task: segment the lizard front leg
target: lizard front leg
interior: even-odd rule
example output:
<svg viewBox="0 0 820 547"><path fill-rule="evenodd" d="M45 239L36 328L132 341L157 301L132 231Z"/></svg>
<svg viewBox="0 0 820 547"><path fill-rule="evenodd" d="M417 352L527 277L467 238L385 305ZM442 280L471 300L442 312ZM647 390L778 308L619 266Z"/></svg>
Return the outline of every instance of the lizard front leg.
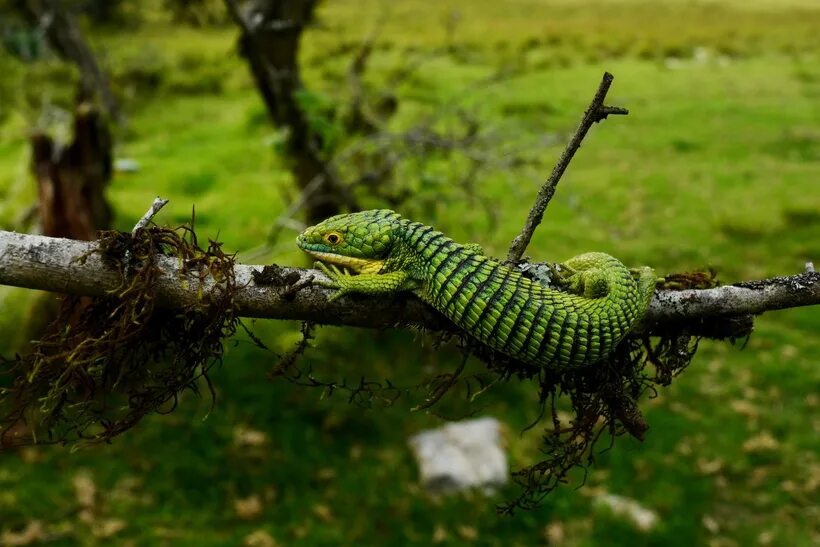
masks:
<svg viewBox="0 0 820 547"><path fill-rule="evenodd" d="M358 293L375 295L393 293L406 290L412 290L418 288L419 284L408 275L408 273L400 270L381 274L365 274L351 275L333 266L328 266L318 261L315 266L320 269L331 281L317 280L312 284L338 290L328 298L328 302L333 302L345 294Z"/></svg>

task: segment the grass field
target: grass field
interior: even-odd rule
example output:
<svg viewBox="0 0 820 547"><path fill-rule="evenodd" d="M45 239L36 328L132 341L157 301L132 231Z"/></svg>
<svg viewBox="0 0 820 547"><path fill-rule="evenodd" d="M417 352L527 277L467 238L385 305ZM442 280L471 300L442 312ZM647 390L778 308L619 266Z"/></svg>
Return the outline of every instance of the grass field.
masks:
<svg viewBox="0 0 820 547"><path fill-rule="evenodd" d="M405 438L442 420L411 410L412 400L372 409L264 377L277 359L240 336L230 342L225 362L212 374L218 401L187 395L173 414L154 417L110 445L83 449L35 447L0 455L0 544L39 538L55 545L457 545L812 545L820 542L820 447L817 418L820 405L820 311L815 307L765 314L745 347L704 341L691 367L658 397L642 403L651 428L644 443L621 437L577 490L579 477L547 498L542 507L510 517L496 516L494 506L516 492L433 499L422 491ZM798 272L809 259L820 263L820 13L813 1L716 1L438 2L404 1L384 10L385 3L328 1L321 8L319 25L304 37L305 83L330 98L342 94L349 52L383 18L368 84L378 88L408 59L420 66L396 91L401 103L394 129L406 128L422 117L464 109L474 114L503 150L514 149L533 161L514 171L489 168L477 178L476 191L495 206L497 226L465 196L449 192L418 217L465 241L480 241L490 254L502 255L606 69L616 76L608 101L631 111L594 127L567 173L528 251L537 259L558 259L591 249L610 252L631 264L650 264L661 273L713 266L724 282ZM91 32L126 101L128 124L120 131L116 155L139 161L139 173L117 174L109 193L120 229L129 229L157 194L172 200L156 220L174 225L186 221L195 205L199 235L217 237L243 261L305 264L285 229L277 241L267 241L273 223L294 197L288 173L274 151L279 134L270 126L245 67L235 54L233 28L172 28L159 17L140 28ZM69 104L71 71L51 60L30 67L0 56L6 78L0 85L0 228L13 229L36 193L27 173L26 130ZM324 328L305 358L320 378L385 379L407 386L456 365L460 356L452 347L434 351L419 333ZM539 431L520 432L537 414L533 385L514 382L495 389L479 409L506 422L509 454L515 467L537 461ZM0 288L0 354L20 349L32 292ZM645 532L595 502L605 492L632 498L659 515L658 526ZM256 321L252 327L274 351L286 351L298 337L298 324ZM465 411L465 403L452 399L445 410Z"/></svg>

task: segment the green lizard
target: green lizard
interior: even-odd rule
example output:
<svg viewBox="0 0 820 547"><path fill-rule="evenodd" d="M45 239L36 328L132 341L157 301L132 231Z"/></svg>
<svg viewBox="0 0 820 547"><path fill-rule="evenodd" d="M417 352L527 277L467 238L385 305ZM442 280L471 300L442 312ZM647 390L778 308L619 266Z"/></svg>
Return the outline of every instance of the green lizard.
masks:
<svg viewBox="0 0 820 547"><path fill-rule="evenodd" d="M545 287L484 254L477 245L460 245L431 227L403 218L391 210L370 210L335 216L305 230L297 239L298 246L319 261L317 265L330 279L315 284L337 289L330 301L349 293L388 294L400 291L411 291L473 337L500 352L526 362L548 367L580 366L603 360L644 316L654 291L655 277L651 268L640 268L633 273L616 259L604 253L585 253L562 263L559 281L562 291Z"/></svg>

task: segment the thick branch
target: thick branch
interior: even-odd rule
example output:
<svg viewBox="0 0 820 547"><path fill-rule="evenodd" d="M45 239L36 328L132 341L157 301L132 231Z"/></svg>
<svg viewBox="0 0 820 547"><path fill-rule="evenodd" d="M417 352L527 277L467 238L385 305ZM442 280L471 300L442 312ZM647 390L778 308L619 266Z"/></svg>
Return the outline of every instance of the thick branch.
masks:
<svg viewBox="0 0 820 547"><path fill-rule="evenodd" d="M591 126L595 123L607 118L608 115L628 115L628 109L617 107L605 106L604 102L613 78L612 74L605 72L597 90L578 127L566 147L554 169L539 191L535 203L530 211L522 231L512 242L509 249L507 259L508 264L517 263L521 258L529 243L536 228L541 222L545 211L555 192L557 185Z"/></svg>
<svg viewBox="0 0 820 547"><path fill-rule="evenodd" d="M820 304L820 272L808 271L797 275L777 277L763 280L747 281L705 290L657 291L650 306L649 321L661 323L719 316L735 316L755 314L787 308Z"/></svg>
<svg viewBox="0 0 820 547"><path fill-rule="evenodd" d="M262 266L236 265L235 270L237 289L234 302L239 316L310 321L327 324L380 328L412 324L434 329L447 329L448 325L442 317L412 296L398 296L394 298L355 296L328 303L329 290L310 285L308 277L322 278L320 271L278 267L270 284L261 285L254 282L253 273L262 271ZM121 274L102 260L95 243L0 231L0 284L78 295L103 296L119 287ZM658 291L651 304L647 321L651 331L681 324L696 324L715 317L741 317L777 309L820 304L820 272L807 272L797 275L743 283L706 290ZM163 306L175 308L196 304L215 284L207 275L202 283L198 272L183 273L178 259L159 256L158 265L161 271L156 287L158 299Z"/></svg>
<svg viewBox="0 0 820 547"><path fill-rule="evenodd" d="M331 290L310 286L296 292L290 288L298 284L308 285L306 278L311 275L321 279L322 272L293 268L279 268L276 277L282 281L259 286L253 279L253 273L261 271L265 266L236 265L235 272L237 290L234 296L238 316L313 321L326 324L372 327L388 327L398 325L416 324L434 326L442 320L415 298L403 297L394 299L360 298L344 298L332 303L327 302ZM120 275L117 269L103 262L96 243L0 231L0 284L75 295L104 296L120 287ZM160 304L171 309L195 304L215 285L209 276L201 283L198 272L190 271L184 274L177 258L160 256L156 262L161 271L155 287Z"/></svg>

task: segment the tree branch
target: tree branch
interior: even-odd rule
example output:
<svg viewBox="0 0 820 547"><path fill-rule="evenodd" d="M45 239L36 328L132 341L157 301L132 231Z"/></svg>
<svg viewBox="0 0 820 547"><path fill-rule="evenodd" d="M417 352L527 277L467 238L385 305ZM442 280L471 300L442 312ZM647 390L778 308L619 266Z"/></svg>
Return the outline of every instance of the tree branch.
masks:
<svg viewBox="0 0 820 547"><path fill-rule="evenodd" d="M332 290L307 285L307 276L324 277L320 271L274 266L274 276L267 276L271 283L259 284L253 278L254 272L262 272L266 266L236 265L234 271L237 289L233 296L238 316L310 321L328 324L368 327L387 327L412 324L436 325L441 319L414 297L400 297L395 299L357 298L343 298L331 303L326 302ZM0 284L75 295L104 296L120 287L121 277L117 269L103 260L97 242L88 242L0 231ZM159 256L156 263L160 271L155 288L160 306L178 308L197 304L216 284L210 276L191 269L185 272L176 257ZM304 283L305 289L294 291L291 287Z"/></svg>
<svg viewBox="0 0 820 547"><path fill-rule="evenodd" d="M135 225L132 232L136 232L137 230L147 228L154 216L167 204L169 200L161 198L157 196L150 207Z"/></svg>
<svg viewBox="0 0 820 547"><path fill-rule="evenodd" d="M236 289L234 296L235 311L239 316L276 319L303 320L326 324L376 328L416 325L435 330L447 330L453 328L442 316L409 294L390 298L356 295L329 302L330 290L309 284L314 279L323 279L323 274L316 270L270 266L235 265ZM102 259L97 242L87 242L0 231L0 284L77 295L104 296L121 286L120 272ZM739 318L772 310L820 304L820 272L808 271L797 275L747 282L705 290L657 291L650 306L647 322L649 332L687 325L693 335L692 326L708 324L710 318L732 317ZM157 262L160 271L155 288L160 305L174 309L201 303L201 298L217 285L211 277L203 272L189 268L185 270L176 257L159 256ZM264 271L266 282L257 282L254 276Z"/></svg>
<svg viewBox="0 0 820 547"><path fill-rule="evenodd" d="M510 265L517 263L521 258L528 245L537 226L541 223L545 211L555 192L557 185L593 123L606 119L608 115L627 115L629 110L619 107L604 106L604 102L614 76L606 71L590 105L585 112L580 124L571 138L549 177L538 192L535 203L530 211L522 231L515 237L510 246L506 262Z"/></svg>

